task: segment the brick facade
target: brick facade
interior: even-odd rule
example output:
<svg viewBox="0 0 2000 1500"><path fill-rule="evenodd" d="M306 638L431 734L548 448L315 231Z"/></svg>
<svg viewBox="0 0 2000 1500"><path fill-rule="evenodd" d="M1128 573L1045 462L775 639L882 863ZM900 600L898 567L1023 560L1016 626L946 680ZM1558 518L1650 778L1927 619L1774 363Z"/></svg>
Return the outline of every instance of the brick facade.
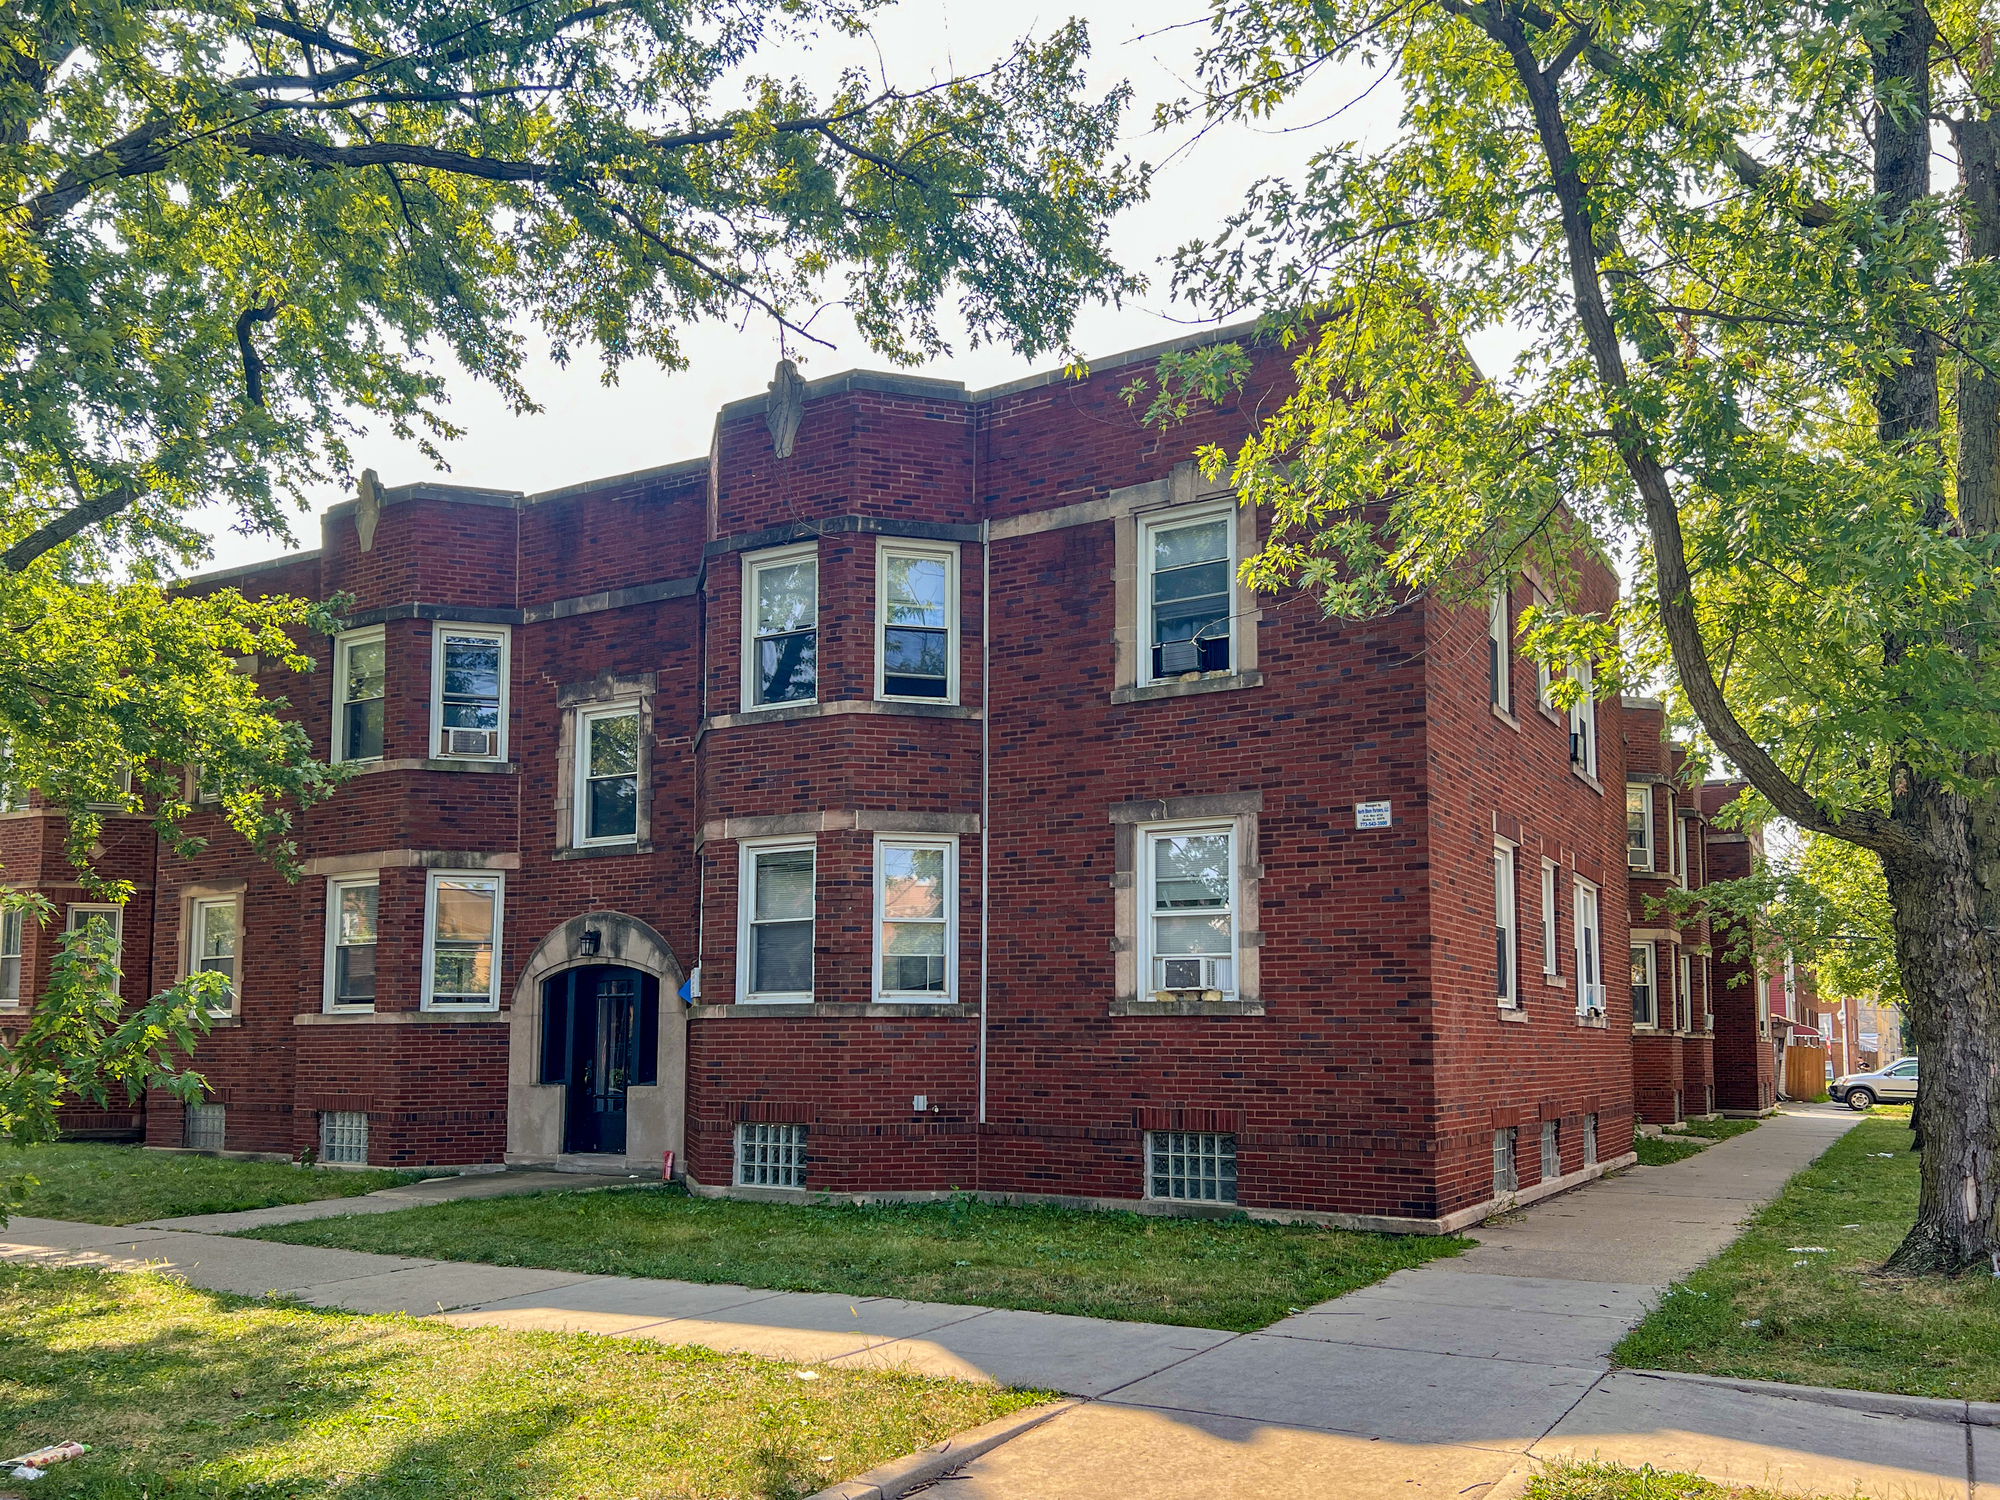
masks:
<svg viewBox="0 0 2000 1500"><path fill-rule="evenodd" d="M641 972L659 993L659 1083L632 1077L627 1158L668 1143L698 1191L790 1192L734 1185L737 1134L804 1127L807 1189L838 1194L990 1193L1129 1203L1149 1196L1148 1136L1228 1137L1241 1207L1425 1229L1465 1222L1510 1189L1496 1178L1495 1133L1513 1132L1513 1192L1569 1181L1627 1154L1635 1118L1622 787L1679 769L1616 702L1595 704L1594 765L1578 765L1566 716L1539 700L1534 666L1504 653L1505 695L1488 677L1488 611L1418 600L1375 622L1332 623L1308 599L1261 597L1228 583L1195 665L1153 650L1150 559L1196 543L1157 534L1214 517L1236 561L1257 544L1256 522L1180 460L1199 442L1238 443L1290 378L1284 358L1263 353L1242 396L1163 439L1118 394L1147 351L980 394L946 382L857 373L808 386L793 449L780 457L762 397L722 409L710 458L536 497L418 484L328 512L321 549L196 584L351 597L349 627L382 631L382 753L297 823L306 876L288 886L219 834L193 859L158 851L148 935L155 989L180 972L192 900L241 893L240 1011L202 1050L235 1149L294 1153L317 1144L322 1116L367 1117L367 1159L378 1164L525 1161L572 1155L581 1066L553 1083L544 1008L578 975ZM812 852L810 998L772 1004L738 993L745 868L772 840ZM746 566L787 547L817 564L816 692L766 708L746 702ZM503 883L494 1007L425 1008L426 914L439 880ZM507 632L504 754L446 757L432 692L440 635L456 627ZM582 717L607 703L636 703L642 722L636 838L591 848L574 839ZM930 888L889 873L901 847L941 850L950 885L948 956L916 997L883 998L878 906ZM884 691L885 554L901 550L947 591L949 676L930 699ZM329 881L377 880L373 1008L329 1005ZM1195 887L1227 905L1228 951L1189 989L1148 952L1189 931L1154 901ZM313 674L252 665L329 750L340 667L328 650ZM1496 1004L1496 854L1516 883L1513 1003ZM1579 1004L1577 901L1597 892L1601 1006ZM1706 1035L1668 1037L1684 1100L1710 1080ZM1609 610L1617 581L1602 561L1578 559L1582 609ZM1165 863L1227 848L1226 865L1173 885ZM180 1145L180 1115L156 1110L147 1139ZM1510 619L1535 593L1530 577L1507 600ZM902 906L896 931L931 941ZM1662 796L1661 818L1700 815Z"/></svg>

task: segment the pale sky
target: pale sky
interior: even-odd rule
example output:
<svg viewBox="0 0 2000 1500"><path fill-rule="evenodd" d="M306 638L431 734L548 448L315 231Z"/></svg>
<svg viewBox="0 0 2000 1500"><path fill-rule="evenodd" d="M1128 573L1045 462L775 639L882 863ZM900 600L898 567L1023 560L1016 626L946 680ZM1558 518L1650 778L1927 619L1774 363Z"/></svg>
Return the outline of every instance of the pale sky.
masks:
<svg viewBox="0 0 2000 1500"><path fill-rule="evenodd" d="M904 0L878 17L873 39L843 40L830 49L761 57L754 71L803 76L823 93L845 65L877 66L877 45L893 82L904 88L978 69L995 60L1019 34L1047 35L1075 12L1086 15L1093 39L1092 85L1097 94L1128 78L1136 91L1123 128L1125 155L1157 165L1151 200L1114 221L1109 239L1116 258L1149 277L1150 289L1124 308L1087 307L1078 322L1077 345L1085 357L1100 357L1196 332L1192 310L1169 301L1167 258L1188 239L1211 236L1253 181L1269 175L1298 175L1312 150L1341 140L1379 138L1393 128L1401 100L1392 82L1369 92L1372 74L1328 69L1278 119L1255 126L1223 125L1194 141L1191 128L1155 135L1151 123L1154 103L1194 92L1193 54L1207 34L1200 0L1172 0L1172 9L1126 0L1077 0L1042 11L957 0ZM615 387L604 387L594 357L577 358L566 370L531 356L524 380L545 411L525 418L511 414L493 390L447 364L452 418L467 434L447 449L449 473L439 473L417 448L376 430L354 444L357 462L393 485L427 479L532 492L704 455L718 406L763 391L779 356L778 330L767 318L753 316L746 324L695 326L684 331L689 368L670 373L648 363L628 364ZM1003 347L968 349L960 338L953 353L915 371L980 388L1061 364L1055 355L1027 362ZM804 350L799 363L808 380L855 368L889 368L856 337L839 308L829 308L812 325L838 348ZM206 568L232 566L272 556L273 543L224 531L229 518L217 512L215 557ZM299 516L294 529L298 546L318 546L317 521ZM316 512L350 496L331 487L313 498Z"/></svg>

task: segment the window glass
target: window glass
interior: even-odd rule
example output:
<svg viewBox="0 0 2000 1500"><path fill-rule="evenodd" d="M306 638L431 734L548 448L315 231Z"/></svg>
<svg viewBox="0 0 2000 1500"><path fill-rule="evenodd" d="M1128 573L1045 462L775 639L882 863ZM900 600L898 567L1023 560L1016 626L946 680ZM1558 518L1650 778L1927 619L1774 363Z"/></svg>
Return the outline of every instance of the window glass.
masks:
<svg viewBox="0 0 2000 1500"><path fill-rule="evenodd" d="M1560 975L1557 899L1557 866L1545 859L1542 864L1541 905L1544 974L1552 977Z"/></svg>
<svg viewBox="0 0 2000 1500"><path fill-rule="evenodd" d="M753 705L812 700L816 694L817 563L810 557L751 568L752 609Z"/></svg>
<svg viewBox="0 0 2000 1500"><path fill-rule="evenodd" d="M1628 865L1636 869L1649 870L1653 867L1651 787L1641 784L1628 784L1626 790L1626 805L1628 848Z"/></svg>
<svg viewBox="0 0 2000 1500"><path fill-rule="evenodd" d="M23 946L23 914L17 910L0 911L0 1004L9 1005L18 1004L21 997L21 966Z"/></svg>
<svg viewBox="0 0 2000 1500"><path fill-rule="evenodd" d="M1587 775L1595 777L1597 768L1595 701L1592 695L1593 673L1589 662L1570 667L1569 676L1583 689L1580 696L1569 712L1572 762Z"/></svg>
<svg viewBox="0 0 2000 1500"><path fill-rule="evenodd" d="M1653 951L1651 945L1641 945L1630 948L1630 964L1633 1020L1636 1025L1652 1025L1655 1020L1655 1007L1653 964Z"/></svg>
<svg viewBox="0 0 2000 1500"><path fill-rule="evenodd" d="M20 783L16 773L11 742L8 738L0 737L0 813L19 811L26 807L26 789Z"/></svg>
<svg viewBox="0 0 2000 1500"><path fill-rule="evenodd" d="M1917 1077L1919 1064L1916 1059L1910 1059L1898 1063L1888 1070L1890 1075L1900 1078Z"/></svg>
<svg viewBox="0 0 2000 1500"><path fill-rule="evenodd" d="M1578 880L1574 887L1575 919L1575 940L1577 959L1578 1009L1580 1013L1601 1012L1604 1007L1603 980L1600 968L1601 954L1601 935L1599 925L1597 889Z"/></svg>
<svg viewBox="0 0 2000 1500"><path fill-rule="evenodd" d="M1496 998L1501 1005L1511 1007L1517 1004L1516 915L1514 856L1512 849L1496 847L1493 854L1494 874L1496 953Z"/></svg>
<svg viewBox="0 0 2000 1500"><path fill-rule="evenodd" d="M72 905L67 910L66 931L74 932L84 928L91 920L100 920L107 924L113 941L114 959L122 958L122 907L106 905Z"/></svg>
<svg viewBox="0 0 2000 1500"><path fill-rule="evenodd" d="M1230 667L1230 627L1232 590L1230 536L1231 517L1217 517L1182 526L1153 528L1149 534L1147 564L1150 576L1151 676L1167 678L1198 671L1227 671Z"/></svg>
<svg viewBox="0 0 2000 1500"><path fill-rule="evenodd" d="M639 745L639 715L637 709L582 716L584 840L605 842L633 839L636 835Z"/></svg>
<svg viewBox="0 0 2000 1500"><path fill-rule="evenodd" d="M879 931L881 986L884 993L945 993L948 989L948 923L947 850L942 847L880 844Z"/></svg>
<svg viewBox="0 0 2000 1500"><path fill-rule="evenodd" d="M1154 1131L1147 1136L1149 1163L1148 1197L1178 1201L1232 1203L1236 1201L1236 1141L1232 1134Z"/></svg>
<svg viewBox="0 0 2000 1500"><path fill-rule="evenodd" d="M467 753L451 743L452 730L488 730L497 733L501 723L502 667L503 645L500 636L449 632L444 635L441 651L440 704L445 753Z"/></svg>
<svg viewBox="0 0 2000 1500"><path fill-rule="evenodd" d="M494 999L493 982L494 933L498 893L497 882L487 880L437 879L432 884L432 941L431 1000L438 1005L490 1004Z"/></svg>
<svg viewBox="0 0 2000 1500"><path fill-rule="evenodd" d="M231 991L219 1008L225 1011L232 1007L237 980L238 910L234 897L223 900L194 902L193 942L191 969L195 972L211 972L221 974Z"/></svg>
<svg viewBox="0 0 2000 1500"><path fill-rule="evenodd" d="M944 557L886 552L881 555L883 692L885 696L942 699L949 697L950 639L948 562Z"/></svg>
<svg viewBox="0 0 2000 1500"><path fill-rule="evenodd" d="M386 645L382 636L342 642L339 684L341 704L337 729L340 739L338 759L350 761L380 758L383 753Z"/></svg>
<svg viewBox="0 0 2000 1500"><path fill-rule="evenodd" d="M336 883L332 888L331 915L333 926L333 946L331 1002L334 1006L372 1006L376 997L376 964L378 884L372 881Z"/></svg>
<svg viewBox="0 0 2000 1500"><path fill-rule="evenodd" d="M753 996L811 996L813 979L814 909L814 849L808 848L750 850L750 916L748 989Z"/></svg>
<svg viewBox="0 0 2000 1500"><path fill-rule="evenodd" d="M1491 705L1505 712L1511 708L1511 665L1509 649L1510 625L1507 591L1503 585L1494 591L1489 606L1489 689Z"/></svg>
<svg viewBox="0 0 2000 1500"><path fill-rule="evenodd" d="M1233 835L1227 830L1150 835L1148 840L1152 894L1151 927L1152 989L1162 993L1233 990Z"/></svg>

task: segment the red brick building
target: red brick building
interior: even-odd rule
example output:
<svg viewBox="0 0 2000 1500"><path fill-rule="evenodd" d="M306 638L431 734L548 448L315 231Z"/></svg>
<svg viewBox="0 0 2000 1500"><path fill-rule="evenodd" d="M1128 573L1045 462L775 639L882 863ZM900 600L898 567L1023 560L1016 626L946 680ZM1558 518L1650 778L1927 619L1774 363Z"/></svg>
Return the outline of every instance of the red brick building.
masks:
<svg viewBox="0 0 2000 1500"><path fill-rule="evenodd" d="M1627 1157L1633 1122L1630 995L1615 961L1629 950L1618 790L1629 778L1616 704L1560 712L1510 644L1514 617L1542 587L1528 576L1484 610L1418 601L1366 624L1328 622L1308 599L1257 597L1234 578L1258 522L1179 458L1199 442L1237 443L1290 377L1284 357L1265 353L1240 399L1163 439L1118 394L1157 348L978 393L942 381L856 372L724 407L708 458L533 496L418 483L333 508L319 549L196 583L355 600L315 674L251 664L355 779L298 820L306 877L289 886L220 835L194 860L159 851L146 941L155 990L227 946L237 999L198 1059L216 1094L203 1113L151 1108L146 1138L378 1163L675 1162L698 1193L928 1195L964 1189L1069 1202L1211 1206L1431 1231L1588 1177ZM1608 610L1617 580L1595 559L1582 562L1582 608Z"/></svg>
<svg viewBox="0 0 2000 1500"><path fill-rule="evenodd" d="M1626 752L1627 885L1635 1099L1639 1119L1652 1124L1676 1124L1689 1117L1714 1114L1718 1108L1714 1050L1713 958L1708 920L1676 913L1665 899L1672 893L1698 890L1706 879L1708 824L1700 805L1700 787L1687 785L1688 749L1668 739L1664 706L1659 700L1627 697L1620 705Z"/></svg>
<svg viewBox="0 0 2000 1500"><path fill-rule="evenodd" d="M1734 921L1720 918L1713 923L1711 974L1715 1022L1713 1046L1717 1110L1733 1114L1758 1113L1774 1107L1778 1096L1780 1037L1774 1040L1769 991L1771 980L1756 943L1743 941ZM1705 841L1708 879L1720 881L1747 877L1763 854L1761 830L1756 827L1726 828L1715 825L1716 814L1747 789L1744 783L1709 781L1700 788L1700 808L1710 824Z"/></svg>

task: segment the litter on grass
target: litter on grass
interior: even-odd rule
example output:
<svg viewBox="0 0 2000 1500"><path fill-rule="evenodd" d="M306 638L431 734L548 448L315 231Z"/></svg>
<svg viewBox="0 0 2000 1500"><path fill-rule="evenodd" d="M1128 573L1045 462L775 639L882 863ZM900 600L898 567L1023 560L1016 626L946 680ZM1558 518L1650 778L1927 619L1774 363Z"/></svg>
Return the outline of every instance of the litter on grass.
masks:
<svg viewBox="0 0 2000 1500"><path fill-rule="evenodd" d="M90 1446L72 1440L38 1449L6 1461L1 1467L8 1468L13 1479L30 1482L41 1479L50 1465L85 1455L91 1451Z"/></svg>
<svg viewBox="0 0 2000 1500"><path fill-rule="evenodd" d="M796 1378L809 1381L816 1380L821 1377L817 1371L803 1369L795 1371Z"/></svg>
<svg viewBox="0 0 2000 1500"><path fill-rule="evenodd" d="M1796 1254L1815 1253L1830 1253L1826 1247L1808 1246L1788 1247L1788 1252Z"/></svg>

